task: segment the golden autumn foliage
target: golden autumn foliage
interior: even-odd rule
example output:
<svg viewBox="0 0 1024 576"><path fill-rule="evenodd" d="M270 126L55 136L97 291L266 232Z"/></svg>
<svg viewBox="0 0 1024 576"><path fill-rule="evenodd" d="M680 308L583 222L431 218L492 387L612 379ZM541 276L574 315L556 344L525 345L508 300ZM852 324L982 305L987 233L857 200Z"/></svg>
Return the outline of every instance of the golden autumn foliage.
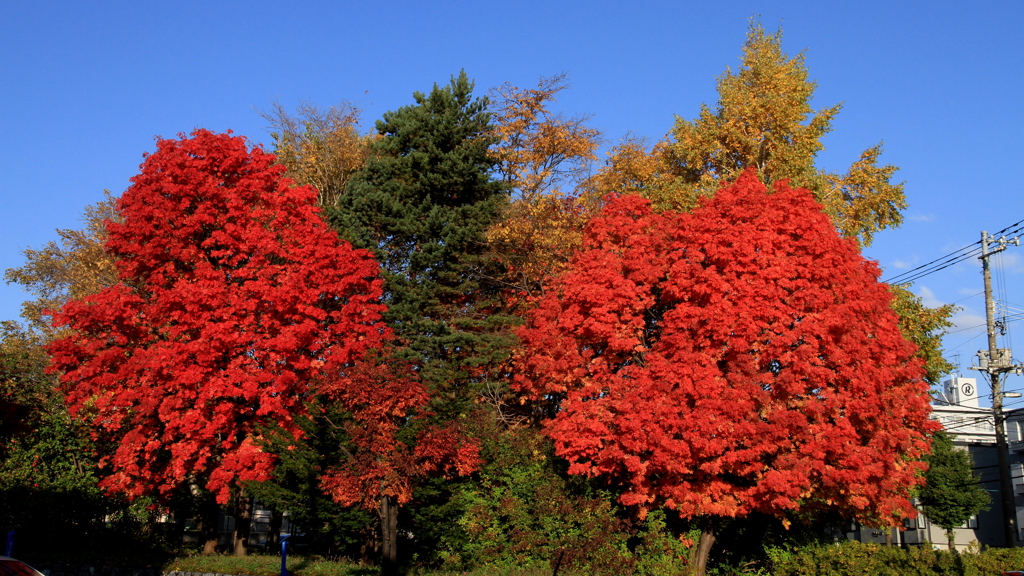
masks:
<svg viewBox="0 0 1024 576"><path fill-rule="evenodd" d="M50 241L39 250L28 248L23 251L26 261L23 266L6 270L5 282L20 284L27 291L36 297L23 303L22 316L32 324L48 333L50 329L50 311L58 310L70 299L80 299L119 282L113 258L103 249L108 235L104 221L122 222L116 206L117 200L109 191L105 191L105 199L93 205L86 206L83 211L84 228L79 230L69 229L58 229L59 242Z"/></svg>
<svg viewBox="0 0 1024 576"><path fill-rule="evenodd" d="M694 210L701 198L710 196L751 167L762 181L771 184L788 178L792 185L810 189L843 237L855 237L862 246L869 245L876 231L900 226L906 202L902 183L892 183L897 166L880 164L881 143L865 150L844 174L827 172L814 166L817 154L825 149L822 140L830 131L841 104L816 110L809 105L817 85L810 80L803 53L791 58L781 50L782 32L767 35L759 23L751 23L738 71L727 70L718 80L719 102L714 110L704 104L696 120L677 119L667 138L648 149L641 140L629 139L611 150L603 168L586 183L593 195L638 194L651 200L656 209L686 211ZM901 315L900 327L906 337L920 346L918 355L926 361L929 381L935 382L951 367L941 355L941 336L950 324L951 306L929 309L904 288L893 287L893 308Z"/></svg>
<svg viewBox="0 0 1024 576"><path fill-rule="evenodd" d="M577 196L547 195L528 200L515 201L509 206L504 219L488 231L488 239L492 248L509 267L508 282L528 295L538 289L542 281L561 272L573 253L582 243L584 226L598 209Z"/></svg>
<svg viewBox="0 0 1024 576"><path fill-rule="evenodd" d="M832 130L832 121L842 105L813 110L810 103L817 85L809 77L803 53L791 58L781 50L782 31L767 35L759 22L751 25L743 50L742 63L736 73L728 69L718 80L719 100L715 109L704 105L694 121L678 118L667 139L649 150L633 141L614 148L605 166L591 183L598 192L639 193L651 199L658 209L691 210L701 196L711 196L725 183L734 180L750 166L763 181L770 183L789 178L793 184L811 190L844 237L856 237L863 246L869 244L875 232L900 225L902 218L900 212L906 205L902 184L890 182L898 167L878 164L882 144L866 149L845 174L830 173L817 168L813 161L824 148L822 138Z"/></svg>
<svg viewBox="0 0 1024 576"><path fill-rule="evenodd" d="M718 80L719 101L716 111L703 104L698 118L693 121L678 118L671 132L673 141L666 148L666 160L674 173L686 184L702 193L713 193L722 179L735 179L746 167L755 167L762 178L771 181L788 178L801 185L814 183L819 174L813 165L814 158L824 147L820 139L831 130L831 123L840 106L814 111L809 104L817 84L809 80L803 54L790 59L781 51L781 31L767 36L760 25L753 25L748 34L740 69L735 73L728 69Z"/></svg>
<svg viewBox="0 0 1024 576"><path fill-rule="evenodd" d="M951 372L955 367L942 356L941 337L953 324L949 319L957 310L956 306L948 304L933 308L926 307L920 298L914 295L906 285L890 285L889 289L893 296L891 307L899 317L899 326L904 338L918 345L917 356L925 361L926 379L934 386L938 385L942 376Z"/></svg>
<svg viewBox="0 0 1024 576"><path fill-rule="evenodd" d="M853 164L845 175L825 174L828 184L818 198L843 234L847 236L858 236L865 245L870 243L874 233L886 228L897 227L902 223L902 211L906 206L902 183L890 185L890 180L898 168L892 165L878 166L877 161L883 149L881 143L862 152L859 159Z"/></svg>
<svg viewBox="0 0 1024 576"><path fill-rule="evenodd" d="M492 107L498 143L491 148L499 163L498 170L502 179L512 187L516 199L531 200L545 193L565 192L573 188L588 175L591 163L597 160L596 151L600 143L601 132L586 125L588 116L565 117L549 111L549 105L556 100L557 94L568 87L566 75L561 74L549 77L541 77L536 89L521 89L507 83L492 90L492 96L495 103Z"/></svg>
<svg viewBox="0 0 1024 576"><path fill-rule="evenodd" d="M334 206L346 187L351 176L362 167L368 153L368 138L358 133L360 110L347 101L327 109L323 109L309 103L301 103L293 116L279 103L275 103L270 111L261 113L264 118L271 123L272 135L275 142L274 152L279 162L288 168L287 175L301 185L312 185L318 192L317 202L320 207Z"/></svg>
<svg viewBox="0 0 1024 576"><path fill-rule="evenodd" d="M564 117L550 111L549 107L556 99L557 94L568 87L565 74L540 79L536 89L522 89L506 84L493 90L495 132L499 139L492 151L498 161L498 171L502 179L512 188L514 199L508 207L504 218L487 232L487 237L492 249L511 271L506 281L527 294L537 288L542 280L558 273L581 243L585 224L598 208L596 200L579 192L580 184L586 180L600 144L601 132L586 125L587 116Z"/></svg>
<svg viewBox="0 0 1024 576"><path fill-rule="evenodd" d="M585 181L582 186L590 196L603 198L613 194L617 195L636 194L652 199L669 197L674 191L672 174L666 174L666 164L663 157L666 142L659 142L649 152L644 139L630 136L609 151L604 167ZM695 203L674 207L695 208Z"/></svg>

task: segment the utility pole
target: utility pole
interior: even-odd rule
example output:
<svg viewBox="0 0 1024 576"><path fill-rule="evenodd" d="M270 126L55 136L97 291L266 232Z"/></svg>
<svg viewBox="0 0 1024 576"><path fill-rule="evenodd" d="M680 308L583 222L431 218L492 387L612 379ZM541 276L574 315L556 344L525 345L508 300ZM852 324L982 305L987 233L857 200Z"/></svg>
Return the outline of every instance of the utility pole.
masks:
<svg viewBox="0 0 1024 576"><path fill-rule="evenodd" d="M1008 447L1003 412L1004 393L1002 389L1002 380L1005 373L1021 370L1021 366L1012 364L1011 349L997 347L996 337L995 308L992 292L989 257L1006 249L1009 242L1019 246L1019 238L1008 240L1004 237L997 240L991 237L985 230L981 234L982 253L981 258L983 269L988 345L988 350L980 350L978 354L979 364L971 368L988 374L992 392L992 407L994 420L1000 485L1000 492L1005 542L1007 547L1016 547L1018 538L1015 498L1012 486ZM992 241L998 245L993 248L989 248Z"/></svg>

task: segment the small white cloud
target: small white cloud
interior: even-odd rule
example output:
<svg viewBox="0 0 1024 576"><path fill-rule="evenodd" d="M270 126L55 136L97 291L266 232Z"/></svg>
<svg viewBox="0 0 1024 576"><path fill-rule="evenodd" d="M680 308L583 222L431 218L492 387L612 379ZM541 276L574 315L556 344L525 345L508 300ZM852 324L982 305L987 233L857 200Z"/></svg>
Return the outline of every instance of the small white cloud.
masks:
<svg viewBox="0 0 1024 576"><path fill-rule="evenodd" d="M984 317L975 313L964 310L953 315L951 319L954 325L948 332L959 331L965 331L971 329L975 329L979 332L985 331L986 321Z"/></svg>
<svg viewBox="0 0 1024 576"><path fill-rule="evenodd" d="M908 216L908 220L916 222L930 222L934 221L934 214L919 214L917 215Z"/></svg>
<svg viewBox="0 0 1024 576"><path fill-rule="evenodd" d="M1008 248L1007 250L993 257L992 260L994 267L1007 272L1016 273L1024 273L1024 261L1018 253L1009 251L1013 248Z"/></svg>
<svg viewBox="0 0 1024 576"><path fill-rule="evenodd" d="M942 306L944 303L936 297L932 290L923 285L918 287L918 296L922 299L922 303L926 306L932 308Z"/></svg>
<svg viewBox="0 0 1024 576"><path fill-rule="evenodd" d="M893 268L900 269L907 269L909 268L909 264L901 260L897 260L892 263Z"/></svg>

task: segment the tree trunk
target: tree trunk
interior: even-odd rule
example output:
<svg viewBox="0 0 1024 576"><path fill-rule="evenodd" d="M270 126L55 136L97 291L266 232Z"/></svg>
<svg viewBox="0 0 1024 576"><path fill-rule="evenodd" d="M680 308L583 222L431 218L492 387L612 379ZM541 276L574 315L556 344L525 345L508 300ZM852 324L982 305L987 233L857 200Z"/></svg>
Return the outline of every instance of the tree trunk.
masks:
<svg viewBox="0 0 1024 576"><path fill-rule="evenodd" d="M893 533L893 527L886 527L885 538L885 546L890 547L894 546Z"/></svg>
<svg viewBox="0 0 1024 576"><path fill-rule="evenodd" d="M283 522L283 513L275 507L272 508L267 537L267 551L274 553L280 553L280 535Z"/></svg>
<svg viewBox="0 0 1024 576"><path fill-rule="evenodd" d="M235 528L233 536L233 556L246 556L248 551L249 540L251 529L253 498L247 494L244 488L240 488L236 497L235 516Z"/></svg>
<svg viewBox="0 0 1024 576"><path fill-rule="evenodd" d="M219 528L218 524L220 509L211 493L201 496L199 529L203 543L203 555L213 555L217 553L217 549L219 542Z"/></svg>
<svg viewBox="0 0 1024 576"><path fill-rule="evenodd" d="M703 521L702 530L694 558L694 576L705 576L710 551L716 540L715 527L714 519L708 518Z"/></svg>
<svg viewBox="0 0 1024 576"><path fill-rule="evenodd" d="M393 497L384 496L381 498L380 513L382 538L382 549L381 572L382 576L393 576L397 574L397 520L398 506Z"/></svg>
<svg viewBox="0 0 1024 576"><path fill-rule="evenodd" d="M951 529L947 530L946 529L946 533L948 548L950 552L956 552L955 539L955 531Z"/></svg>

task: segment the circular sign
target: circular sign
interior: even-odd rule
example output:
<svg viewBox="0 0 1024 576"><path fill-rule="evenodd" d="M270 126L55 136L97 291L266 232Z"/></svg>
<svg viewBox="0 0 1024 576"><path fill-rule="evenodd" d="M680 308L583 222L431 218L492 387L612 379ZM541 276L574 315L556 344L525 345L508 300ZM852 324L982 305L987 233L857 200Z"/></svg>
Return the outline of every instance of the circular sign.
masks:
<svg viewBox="0 0 1024 576"><path fill-rule="evenodd" d="M962 384L961 390L964 396L973 396L975 392L973 384L968 383Z"/></svg>

